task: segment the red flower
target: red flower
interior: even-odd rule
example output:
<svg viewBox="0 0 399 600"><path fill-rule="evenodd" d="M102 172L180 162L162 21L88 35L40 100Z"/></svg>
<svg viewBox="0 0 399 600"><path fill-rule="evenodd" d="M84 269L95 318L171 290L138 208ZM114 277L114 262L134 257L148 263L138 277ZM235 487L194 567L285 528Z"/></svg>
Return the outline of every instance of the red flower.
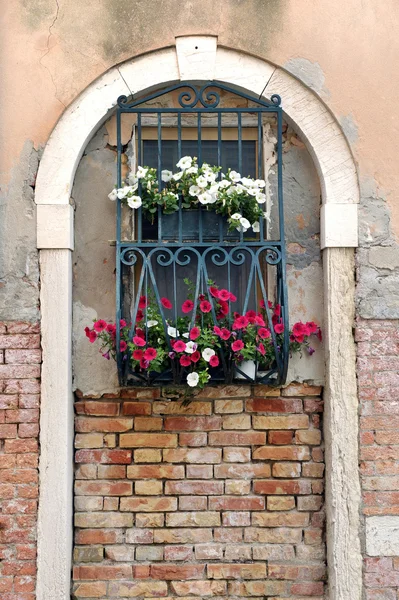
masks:
<svg viewBox="0 0 399 600"><path fill-rule="evenodd" d="M234 352L235 352L242 350L244 347L244 343L240 340L236 340L232 345L231 347Z"/></svg>
<svg viewBox="0 0 399 600"><path fill-rule="evenodd" d="M219 364L219 357L218 359L217 355L213 355L210 359L209 362L210 366L215 367L217 367Z"/></svg>
<svg viewBox="0 0 399 600"><path fill-rule="evenodd" d="M225 341L229 339L231 335L231 333L228 329L224 328L221 331L220 337Z"/></svg>
<svg viewBox="0 0 399 600"><path fill-rule="evenodd" d="M195 363L196 363L200 360L201 356L199 351L194 351L196 352L192 353L190 357L192 362Z"/></svg>
<svg viewBox="0 0 399 600"><path fill-rule="evenodd" d="M107 324L106 331L112 335L114 335L116 332L116 325L109 323L111 324Z"/></svg>
<svg viewBox="0 0 399 600"><path fill-rule="evenodd" d="M231 302L235 302L237 301L237 297L233 294L230 291L230 300Z"/></svg>
<svg viewBox="0 0 399 600"><path fill-rule="evenodd" d="M271 334L270 330L267 328L262 327L258 329L258 335L263 339L265 339L270 338Z"/></svg>
<svg viewBox="0 0 399 600"><path fill-rule="evenodd" d="M227 315L229 311L229 307L227 302L223 300L221 300L219 301L220 313L224 316L226 316Z"/></svg>
<svg viewBox="0 0 399 600"><path fill-rule="evenodd" d="M249 323L249 321L247 317L245 316L238 316L234 322L232 328L235 329L242 329L247 327Z"/></svg>
<svg viewBox="0 0 399 600"><path fill-rule="evenodd" d="M262 309L265 309L265 303L263 299L261 299L259 304Z"/></svg>
<svg viewBox="0 0 399 600"><path fill-rule="evenodd" d="M89 339L90 343L93 343L97 338L97 333L93 330L92 329L89 333Z"/></svg>
<svg viewBox="0 0 399 600"><path fill-rule="evenodd" d="M182 355L180 358L180 364L185 367L190 365L191 363L191 361L190 356L186 355Z"/></svg>
<svg viewBox="0 0 399 600"><path fill-rule="evenodd" d="M94 330L99 333L105 330L107 325L106 321L105 321L101 319L97 321L96 321L93 326Z"/></svg>
<svg viewBox="0 0 399 600"><path fill-rule="evenodd" d="M120 351L122 352L126 351L127 347L127 343L123 340L121 340L120 343Z"/></svg>
<svg viewBox="0 0 399 600"><path fill-rule="evenodd" d="M145 335L143 330L142 329L137 327L136 330L136 334L137 336L143 338L141 339L145 339Z"/></svg>
<svg viewBox="0 0 399 600"><path fill-rule="evenodd" d="M263 344L261 343L260 343L257 348L261 355L264 356L265 354L265 349Z"/></svg>
<svg viewBox="0 0 399 600"><path fill-rule="evenodd" d="M268 304L268 308L271 309L273 308L273 304L269 299Z"/></svg>
<svg viewBox="0 0 399 600"><path fill-rule="evenodd" d="M274 325L274 329L277 334L279 334L283 333L284 329L284 324L282 323L277 323Z"/></svg>
<svg viewBox="0 0 399 600"><path fill-rule="evenodd" d="M144 359L148 361L149 362L155 359L157 355L157 350L151 347L147 349L146 349L144 353Z"/></svg>
<svg viewBox="0 0 399 600"><path fill-rule="evenodd" d="M186 349L186 345L183 341L179 340L177 341L176 341L173 347L173 350L176 352L184 352Z"/></svg>
<svg viewBox="0 0 399 600"><path fill-rule="evenodd" d="M147 297L145 295L141 295L139 301L139 305L138 305L140 309L146 308L147 304Z"/></svg>
<svg viewBox="0 0 399 600"><path fill-rule="evenodd" d="M133 341L136 346L142 347L146 345L146 341L141 337L137 335L133 337Z"/></svg>
<svg viewBox="0 0 399 600"><path fill-rule="evenodd" d="M307 329L309 333L307 334L310 335L316 333L319 328L318 328L317 324L312 321L313 322L307 322L306 325Z"/></svg>
<svg viewBox="0 0 399 600"><path fill-rule="evenodd" d="M295 323L292 329L292 333L297 340L298 341L300 341L296 338L302 338L302 342L305 334L305 327L303 323L302 322L299 322Z"/></svg>
<svg viewBox="0 0 399 600"><path fill-rule="evenodd" d="M221 335L221 330L218 326L214 326L213 331L214 333L220 337Z"/></svg>
<svg viewBox="0 0 399 600"><path fill-rule="evenodd" d="M194 307L194 303L190 300L186 300L182 305L182 309L183 313L187 313L192 311Z"/></svg>
<svg viewBox="0 0 399 600"><path fill-rule="evenodd" d="M218 299L219 297L219 292L218 288L214 286L210 286L209 289L210 294L215 298Z"/></svg>
<svg viewBox="0 0 399 600"><path fill-rule="evenodd" d="M212 307L209 301L205 300L202 300L200 303L200 308L203 313L208 313L211 311Z"/></svg>
<svg viewBox="0 0 399 600"><path fill-rule="evenodd" d="M140 361L140 367L143 369L147 369L149 365L149 362L148 361L144 359L144 356Z"/></svg>
<svg viewBox="0 0 399 600"><path fill-rule="evenodd" d="M143 350L138 349L133 351L133 358L140 361L143 357Z"/></svg>
<svg viewBox="0 0 399 600"><path fill-rule="evenodd" d="M136 322L140 322L144 318L144 314L143 314L142 310L139 309L137 312L136 318Z"/></svg>
<svg viewBox="0 0 399 600"><path fill-rule="evenodd" d="M200 336L201 332L199 328L197 327L193 327L190 332L190 340L193 341L194 341Z"/></svg>
<svg viewBox="0 0 399 600"><path fill-rule="evenodd" d="M199 294L198 298L199 298L200 301L206 300L204 299L206 298L204 294Z"/></svg>
<svg viewBox="0 0 399 600"><path fill-rule="evenodd" d="M219 299L220 299L226 302L230 300L230 292L228 291L229 290L223 289L219 291Z"/></svg>
<svg viewBox="0 0 399 600"><path fill-rule="evenodd" d="M123 319L122 318L119 322L120 326L120 328L122 328L126 326L127 324L125 320Z"/></svg>
<svg viewBox="0 0 399 600"><path fill-rule="evenodd" d="M304 341L305 335L296 335L298 336L294 336L295 341L299 343L303 343Z"/></svg>
<svg viewBox="0 0 399 600"><path fill-rule="evenodd" d="M90 338L88 337L90 337L90 333L91 329L90 331L89 327L85 327L84 332L85 330L86 337Z"/></svg>
<svg viewBox="0 0 399 600"><path fill-rule="evenodd" d="M281 314L281 306L278 304L277 303L274 309L274 314L278 316L282 315Z"/></svg>
<svg viewBox="0 0 399 600"><path fill-rule="evenodd" d="M167 309L171 309L172 308L172 304L171 303L167 298L163 297L162 299L161 297L161 302L163 307Z"/></svg>
<svg viewBox="0 0 399 600"><path fill-rule="evenodd" d="M254 324L255 322L256 316L257 316L255 311L251 310L247 311L246 315L245 315L248 319L251 324Z"/></svg>
<svg viewBox="0 0 399 600"><path fill-rule="evenodd" d="M260 314L258 314L255 318L255 325L264 327L265 325L265 324L264 320Z"/></svg>

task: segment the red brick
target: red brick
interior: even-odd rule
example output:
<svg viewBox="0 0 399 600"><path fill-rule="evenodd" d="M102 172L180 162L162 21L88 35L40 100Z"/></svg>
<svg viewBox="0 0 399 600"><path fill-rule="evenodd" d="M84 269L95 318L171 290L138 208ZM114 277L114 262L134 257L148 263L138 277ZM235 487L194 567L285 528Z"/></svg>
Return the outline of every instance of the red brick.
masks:
<svg viewBox="0 0 399 600"><path fill-rule="evenodd" d="M80 433L93 432L124 432L132 429L133 425L133 419L123 418L80 417L75 418L75 431Z"/></svg>
<svg viewBox="0 0 399 600"><path fill-rule="evenodd" d="M272 460L276 460L281 461L285 460L292 461L305 461L310 459L310 453L308 448L303 446L263 446L253 451L253 459Z"/></svg>
<svg viewBox="0 0 399 600"><path fill-rule="evenodd" d="M165 484L165 494L181 494L186 495L190 494L197 495L213 495L222 494L224 485L223 482L198 480L200 481L167 481Z"/></svg>
<svg viewBox="0 0 399 600"><path fill-rule="evenodd" d="M40 365L16 365L0 364L0 379L19 379L40 378Z"/></svg>
<svg viewBox="0 0 399 600"><path fill-rule="evenodd" d="M40 335L36 334L32 334L28 335L0 335L0 348L9 349L9 348L16 349L22 348L27 349L36 348L40 348Z"/></svg>
<svg viewBox="0 0 399 600"><path fill-rule="evenodd" d="M178 416L180 417L165 417L165 430L172 431L205 431L220 430L222 421L221 416L203 417L198 416L190 417Z"/></svg>
<svg viewBox="0 0 399 600"><path fill-rule="evenodd" d="M186 449L181 448L173 450L163 450L163 460L166 462L179 463L184 462L188 463L209 464L221 463L222 453L221 449L206 448L204 449Z"/></svg>
<svg viewBox="0 0 399 600"><path fill-rule="evenodd" d="M186 475L188 479L211 479L213 476L213 469L212 465L187 465L186 470Z"/></svg>
<svg viewBox="0 0 399 600"><path fill-rule="evenodd" d="M217 564L207 564L207 573L209 578L214 579L262 579L266 578L266 563L242 564L244 565L236 564L224 564L221 563Z"/></svg>
<svg viewBox="0 0 399 600"><path fill-rule="evenodd" d="M132 465L127 468L127 477L130 479L184 479L184 467L180 465L176 466L161 464L163 465Z"/></svg>
<svg viewBox="0 0 399 600"><path fill-rule="evenodd" d="M7 323L7 332L10 334L19 334L24 333L22 334L39 333L40 331L40 323L33 323L21 321L12 321Z"/></svg>
<svg viewBox="0 0 399 600"><path fill-rule="evenodd" d="M246 410L250 412L280 413L303 413L302 400L297 398L293 399L273 398L254 398L246 401Z"/></svg>
<svg viewBox="0 0 399 600"><path fill-rule="evenodd" d="M40 395L36 394L20 394L19 397L19 408L26 409L30 409L39 408L40 400Z"/></svg>
<svg viewBox="0 0 399 600"><path fill-rule="evenodd" d="M18 410L8 410L6 413L6 423L34 423L38 422L39 418L39 409L20 409Z"/></svg>
<svg viewBox="0 0 399 600"><path fill-rule="evenodd" d="M183 446L196 447L205 446L207 443L207 435L204 431L204 433L179 433L179 446Z"/></svg>
<svg viewBox="0 0 399 600"><path fill-rule="evenodd" d="M205 570L205 565L201 564L193 565L163 564L161 565L151 565L151 578L158 579L163 581L170 580L176 580L199 579L203 577Z"/></svg>
<svg viewBox="0 0 399 600"><path fill-rule="evenodd" d="M16 438L17 436L17 425L4 424L0 424L0 438Z"/></svg>
<svg viewBox="0 0 399 600"><path fill-rule="evenodd" d="M291 444L293 440L294 433L288 429L284 431L269 431L268 438L269 444L282 445Z"/></svg>
<svg viewBox="0 0 399 600"><path fill-rule="evenodd" d="M181 561L179 560L185 561L192 560L194 556L193 550L193 546L184 546L174 545L172 546L165 546L164 551L164 557L166 561Z"/></svg>
<svg viewBox="0 0 399 600"><path fill-rule="evenodd" d="M132 433L128 434L120 434L120 447L142 448L173 448L177 446L177 434L155 433Z"/></svg>
<svg viewBox="0 0 399 600"><path fill-rule="evenodd" d="M227 479L225 478L238 479L259 478L270 477L271 473L271 469L269 464L260 463L244 464L237 464L232 463L226 464L216 465L214 469L215 471L215 478L220 478Z"/></svg>
<svg viewBox="0 0 399 600"><path fill-rule="evenodd" d="M90 463L113 464L130 464L132 459L132 452L129 450L89 450L83 449L77 451L75 455L75 463Z"/></svg>
<svg viewBox="0 0 399 600"><path fill-rule="evenodd" d="M136 417L134 420L134 431L158 431L162 430L163 424L163 417Z"/></svg>
<svg viewBox="0 0 399 600"><path fill-rule="evenodd" d="M151 404L148 402L124 402L122 406L122 414L127 416L132 415L151 415Z"/></svg>
<svg viewBox="0 0 399 600"><path fill-rule="evenodd" d="M123 538L122 531L120 530L106 529L87 529L83 530L75 530L75 540L76 544L83 544L87 545L98 544L112 544L122 542Z"/></svg>
<svg viewBox="0 0 399 600"><path fill-rule="evenodd" d="M21 438L28 438L37 437L39 433L39 424L37 423L23 423L18 426L18 436Z"/></svg>
<svg viewBox="0 0 399 600"><path fill-rule="evenodd" d="M243 432L227 431L221 432L209 432L209 446L223 446L225 445L230 446L263 445L266 441L266 432L261 432L247 431Z"/></svg>
<svg viewBox="0 0 399 600"><path fill-rule="evenodd" d="M115 416L119 415L119 402L110 402L88 401L84 401L82 402L76 402L74 406L77 414L82 415L105 416Z"/></svg>
<svg viewBox="0 0 399 600"><path fill-rule="evenodd" d="M93 496L97 495L102 496L126 496L132 494L132 483L123 481L122 482L96 481L85 481L81 480L75 482L75 495L88 495Z"/></svg>
<svg viewBox="0 0 399 600"><path fill-rule="evenodd" d="M5 363L10 364L41 364L41 349L5 349Z"/></svg>
<svg viewBox="0 0 399 600"><path fill-rule="evenodd" d="M6 439L4 443L4 453L23 453L38 452L38 441L31 439L25 439L21 440L17 439L13 440L8 440Z"/></svg>
<svg viewBox="0 0 399 600"><path fill-rule="evenodd" d="M99 566L83 566L75 567L74 572L74 580L103 580L126 579L130 579L132 576L132 567L128 565L119 565L113 566L105 565Z"/></svg>
<svg viewBox="0 0 399 600"><path fill-rule="evenodd" d="M254 491L255 493L271 495L283 495L287 494L290 495L305 494L309 495L311 492L310 482L305 480L256 480L253 485Z"/></svg>
<svg viewBox="0 0 399 600"><path fill-rule="evenodd" d="M291 586L290 590L292 594L297 594L303 596L322 596L324 591L324 584L321 582L303 582L301 583L296 583Z"/></svg>
<svg viewBox="0 0 399 600"><path fill-rule="evenodd" d="M10 409L17 408L18 406L18 396L16 395L6 395L0 394L0 409Z"/></svg>

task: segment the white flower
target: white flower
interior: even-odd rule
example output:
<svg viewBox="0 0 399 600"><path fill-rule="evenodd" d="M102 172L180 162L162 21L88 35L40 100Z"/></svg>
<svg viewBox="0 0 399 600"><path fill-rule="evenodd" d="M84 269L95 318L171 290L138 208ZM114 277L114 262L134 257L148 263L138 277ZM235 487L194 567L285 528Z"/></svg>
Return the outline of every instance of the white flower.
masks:
<svg viewBox="0 0 399 600"><path fill-rule="evenodd" d="M218 198L218 195L216 194L211 194L211 197L208 202L209 204L213 204L213 203L217 202Z"/></svg>
<svg viewBox="0 0 399 600"><path fill-rule="evenodd" d="M215 183L209 187L209 193L214 194L218 193L219 189L219 183L217 182Z"/></svg>
<svg viewBox="0 0 399 600"><path fill-rule="evenodd" d="M229 175L231 182L232 180L235 184L236 183L239 181L240 181L241 177L240 173L239 173L235 171L231 171Z"/></svg>
<svg viewBox="0 0 399 600"><path fill-rule="evenodd" d="M175 338L179 336L180 334L178 330L176 328L168 326L167 331L168 335L171 337Z"/></svg>
<svg viewBox="0 0 399 600"><path fill-rule="evenodd" d="M264 204L266 201L266 195L264 193L260 192L258 192L255 196L256 199L259 204Z"/></svg>
<svg viewBox="0 0 399 600"><path fill-rule="evenodd" d="M189 156L185 156L180 159L176 165L180 170L184 171L190 167L192 166L192 158Z"/></svg>
<svg viewBox="0 0 399 600"><path fill-rule="evenodd" d="M246 218L242 217L240 218L240 222L242 226L244 231L245 231L251 227L251 225L249 221Z"/></svg>
<svg viewBox="0 0 399 600"><path fill-rule="evenodd" d="M256 196L259 192L258 188L252 187L251 188L247 188L247 193L252 196Z"/></svg>
<svg viewBox="0 0 399 600"><path fill-rule="evenodd" d="M206 178L204 176L200 175L196 180L197 186L201 187L199 188L203 188L207 187L208 182Z"/></svg>
<svg viewBox="0 0 399 600"><path fill-rule="evenodd" d="M252 226L253 232L257 233L260 232L260 226L258 221L257 221L252 224Z"/></svg>
<svg viewBox="0 0 399 600"><path fill-rule="evenodd" d="M125 198L126 194L129 192L130 188L126 186L125 187L117 189L117 195L118 199L122 199Z"/></svg>
<svg viewBox="0 0 399 600"><path fill-rule="evenodd" d="M213 349L209 348L205 348L202 352L202 358L207 362L209 362L210 358L215 355L215 351Z"/></svg>
<svg viewBox="0 0 399 600"><path fill-rule="evenodd" d="M190 387L194 387L197 386L199 380L199 376L198 373L194 372L187 375L187 382Z"/></svg>
<svg viewBox="0 0 399 600"><path fill-rule="evenodd" d="M136 176L139 179L145 177L148 171L148 168L146 168L139 166L137 171Z"/></svg>
<svg viewBox="0 0 399 600"><path fill-rule="evenodd" d="M184 171L180 171L178 172L173 175L173 179L176 181L180 180L184 173Z"/></svg>
<svg viewBox="0 0 399 600"><path fill-rule="evenodd" d="M182 336L183 337L187 339L189 338L189 332L185 332L187 333L183 333Z"/></svg>
<svg viewBox="0 0 399 600"><path fill-rule="evenodd" d="M148 328L150 328L155 326L159 323L158 322L157 320L148 320L146 324Z"/></svg>
<svg viewBox="0 0 399 600"><path fill-rule="evenodd" d="M108 196L108 197L111 201L115 201L118 197L117 192L118 191L114 188L110 193Z"/></svg>
<svg viewBox="0 0 399 600"><path fill-rule="evenodd" d="M204 174L205 179L209 182L211 182L211 183L215 181L217 177L217 174L212 171L206 171Z"/></svg>
<svg viewBox="0 0 399 600"><path fill-rule="evenodd" d="M138 180L134 172L130 172L128 178L128 180L131 186L137 186ZM137 187L136 188L137 190Z"/></svg>
<svg viewBox="0 0 399 600"><path fill-rule="evenodd" d="M172 171L166 169L161 171L161 178L163 182L169 182L172 178L173 174Z"/></svg>
<svg viewBox="0 0 399 600"><path fill-rule="evenodd" d="M195 185L191 185L193 186L190 186L189 191L190 196L197 196L200 192L201 194L201 188Z"/></svg>
<svg viewBox="0 0 399 600"><path fill-rule="evenodd" d="M127 203L130 208L135 209L139 208L142 204L142 200L141 200L140 196L132 196L127 198Z"/></svg>
<svg viewBox="0 0 399 600"><path fill-rule="evenodd" d="M185 171L189 174L193 173L197 173L198 171L198 166L196 165L194 165L190 167Z"/></svg>
<svg viewBox="0 0 399 600"><path fill-rule="evenodd" d="M264 180L262 179L258 179L253 183L255 183L257 187L261 188L265 187L266 184Z"/></svg>
<svg viewBox="0 0 399 600"><path fill-rule="evenodd" d="M211 203L212 199L212 195L207 192L203 192L203 193L198 195L198 199L201 204L206 204Z"/></svg>
<svg viewBox="0 0 399 600"><path fill-rule="evenodd" d="M245 186L249 188L251 188L253 185L253 180L249 178L244 177L242 178L241 179L241 183Z"/></svg>
<svg viewBox="0 0 399 600"><path fill-rule="evenodd" d="M231 219L234 220L240 220L242 217L243 216L239 213L233 213L235 214L231 215Z"/></svg>
<svg viewBox="0 0 399 600"><path fill-rule="evenodd" d="M219 183L219 187L222 189L229 187L231 184L231 182L225 179L222 179Z"/></svg>
<svg viewBox="0 0 399 600"><path fill-rule="evenodd" d="M193 341L188 341L186 345L186 353L191 354L195 352L197 348L197 344Z"/></svg>

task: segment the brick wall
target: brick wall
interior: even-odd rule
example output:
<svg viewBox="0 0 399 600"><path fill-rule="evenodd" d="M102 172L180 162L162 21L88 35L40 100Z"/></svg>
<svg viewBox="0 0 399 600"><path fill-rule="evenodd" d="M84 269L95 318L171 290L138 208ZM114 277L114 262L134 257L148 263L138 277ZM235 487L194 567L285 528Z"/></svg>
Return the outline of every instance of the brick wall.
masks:
<svg viewBox="0 0 399 600"><path fill-rule="evenodd" d="M122 391L119 397L77 398L76 411L74 598L187 597L263 597L322 600L324 592L325 566L323 495L323 452L321 442L320 415L322 408L320 388L292 385L282 391L257 385L255 398L248 386L210 387L185 408L179 401L168 401L159 390L133 389Z"/></svg>
<svg viewBox="0 0 399 600"><path fill-rule="evenodd" d="M38 484L38 454L40 371L41 355L39 329L38 325L18 322L0 323L0 599L5 600L35 600L36 554L36 531Z"/></svg>
<svg viewBox="0 0 399 600"><path fill-rule="evenodd" d="M360 462L363 496L363 513L365 517L380 515L399 515L399 333L399 321L359 320L357 324L356 338L358 343L358 371L359 397L361 406L360 429ZM373 557L365 556L365 584L367 600L397 600L399 596L399 557Z"/></svg>

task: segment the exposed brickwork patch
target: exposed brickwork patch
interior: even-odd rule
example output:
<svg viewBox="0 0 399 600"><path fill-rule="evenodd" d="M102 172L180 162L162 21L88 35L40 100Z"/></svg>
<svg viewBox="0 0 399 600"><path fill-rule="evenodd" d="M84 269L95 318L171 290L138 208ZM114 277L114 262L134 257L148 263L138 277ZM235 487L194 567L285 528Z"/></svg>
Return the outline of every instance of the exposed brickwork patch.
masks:
<svg viewBox="0 0 399 600"><path fill-rule="evenodd" d="M260 386L255 397L248 386L228 386L208 389L187 407L176 401L167 401L160 390L125 390L118 397L82 398L79 394L76 403L75 532L73 593L75 598L110 598L269 597L322 600L325 585L323 487L324 470L320 418L322 407L319 388L296 385L281 392Z"/></svg>
<svg viewBox="0 0 399 600"><path fill-rule="evenodd" d="M41 358L39 325L22 322L0 322L0 597L6 600L34 600L36 584L36 529L38 494L38 445L39 425L40 381L39 383Z"/></svg>

